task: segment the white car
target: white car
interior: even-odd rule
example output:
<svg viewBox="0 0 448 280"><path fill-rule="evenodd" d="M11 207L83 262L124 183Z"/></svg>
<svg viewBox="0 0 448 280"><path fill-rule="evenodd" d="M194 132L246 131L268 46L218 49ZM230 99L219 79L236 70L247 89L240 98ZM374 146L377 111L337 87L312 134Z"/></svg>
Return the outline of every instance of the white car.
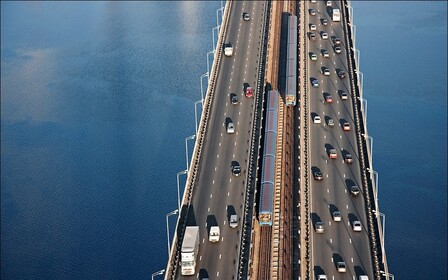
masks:
<svg viewBox="0 0 448 280"><path fill-rule="evenodd" d="M322 48L322 53L323 57L328 58L329 58L329 52L327 50L323 49Z"/></svg>
<svg viewBox="0 0 448 280"><path fill-rule="evenodd" d="M313 118L313 122L316 124L321 124L321 119L319 115L315 115Z"/></svg>
<svg viewBox="0 0 448 280"><path fill-rule="evenodd" d="M359 232L362 231L362 226L360 221L355 221L352 223L353 229L353 231Z"/></svg>
<svg viewBox="0 0 448 280"><path fill-rule="evenodd" d="M327 280L327 276L325 275L318 275L318 278L316 279L321 280Z"/></svg>
<svg viewBox="0 0 448 280"><path fill-rule="evenodd" d="M322 32L321 35L322 39L328 39L328 33L324 32Z"/></svg>
<svg viewBox="0 0 448 280"><path fill-rule="evenodd" d="M233 122L229 122L227 126L227 133L230 134L231 134L235 133L235 127Z"/></svg>
<svg viewBox="0 0 448 280"><path fill-rule="evenodd" d="M347 100L348 98L348 96L346 92L344 91L342 91L341 94L341 99L343 100Z"/></svg>
<svg viewBox="0 0 448 280"><path fill-rule="evenodd" d="M316 25L312 24L310 24L310 30L313 31L317 30L317 29Z"/></svg>
<svg viewBox="0 0 448 280"><path fill-rule="evenodd" d="M346 266L345 262L341 261L343 262L337 262L337 268L338 272L346 272Z"/></svg>
<svg viewBox="0 0 448 280"><path fill-rule="evenodd" d="M330 71L327 67L323 67L322 72L325 76L330 76Z"/></svg>
<svg viewBox="0 0 448 280"><path fill-rule="evenodd" d="M333 215L333 220L336 222L340 222L341 220L341 212L337 211L335 211L331 214Z"/></svg>
<svg viewBox="0 0 448 280"><path fill-rule="evenodd" d="M332 2L330 1L326 1L326 5L327 7L331 7L332 6Z"/></svg>

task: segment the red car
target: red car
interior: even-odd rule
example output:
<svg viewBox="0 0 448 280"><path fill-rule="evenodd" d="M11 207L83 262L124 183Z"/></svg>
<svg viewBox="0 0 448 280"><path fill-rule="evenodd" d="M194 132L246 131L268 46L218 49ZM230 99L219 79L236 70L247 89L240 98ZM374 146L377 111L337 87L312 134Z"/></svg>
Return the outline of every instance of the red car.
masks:
<svg viewBox="0 0 448 280"><path fill-rule="evenodd" d="M325 102L328 103L332 103L333 101L333 99L331 95L326 95L325 98Z"/></svg>
<svg viewBox="0 0 448 280"><path fill-rule="evenodd" d="M330 159L337 159L337 153L336 149L330 149L329 155Z"/></svg>

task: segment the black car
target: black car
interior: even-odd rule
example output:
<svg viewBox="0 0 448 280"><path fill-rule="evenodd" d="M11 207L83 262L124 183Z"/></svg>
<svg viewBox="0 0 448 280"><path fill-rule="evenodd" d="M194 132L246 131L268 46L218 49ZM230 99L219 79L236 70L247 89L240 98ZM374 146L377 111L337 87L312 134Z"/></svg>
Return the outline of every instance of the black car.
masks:
<svg viewBox="0 0 448 280"><path fill-rule="evenodd" d="M341 39L338 37L334 37L333 41L335 45L340 45L341 43Z"/></svg>
<svg viewBox="0 0 448 280"><path fill-rule="evenodd" d="M312 40L316 40L316 35L314 33L310 33L309 38Z"/></svg>
<svg viewBox="0 0 448 280"><path fill-rule="evenodd" d="M319 171L315 171L313 175L315 180L320 181L324 180L323 179L323 174Z"/></svg>
<svg viewBox="0 0 448 280"><path fill-rule="evenodd" d="M355 196L359 194L360 190L358 186L355 185L350 188L350 193Z"/></svg>
<svg viewBox="0 0 448 280"><path fill-rule="evenodd" d="M337 74L338 74L339 78L340 78L342 79L346 77L346 72L343 70L339 70Z"/></svg>
<svg viewBox="0 0 448 280"><path fill-rule="evenodd" d="M327 26L328 24L328 20L323 18L321 21L322 25Z"/></svg>
<svg viewBox="0 0 448 280"><path fill-rule="evenodd" d="M238 104L238 98L236 94L232 95L231 99L231 103L234 105Z"/></svg>
<svg viewBox="0 0 448 280"><path fill-rule="evenodd" d="M238 163L237 165L233 165L232 168L232 174L235 176L239 176L241 173L241 167Z"/></svg>
<svg viewBox="0 0 448 280"><path fill-rule="evenodd" d="M314 15L312 16L316 15L316 11L313 9L309 9L309 11L310 15Z"/></svg>

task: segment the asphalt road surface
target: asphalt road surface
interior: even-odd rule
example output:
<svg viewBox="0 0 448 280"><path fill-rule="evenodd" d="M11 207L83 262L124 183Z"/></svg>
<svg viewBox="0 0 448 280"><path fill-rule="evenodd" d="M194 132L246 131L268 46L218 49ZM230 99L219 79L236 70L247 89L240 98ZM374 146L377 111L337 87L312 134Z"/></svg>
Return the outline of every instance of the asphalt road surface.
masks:
<svg viewBox="0 0 448 280"><path fill-rule="evenodd" d="M312 15L307 11L309 21L307 32L313 32L317 39L313 41L308 38L309 52L317 54L317 61L313 61L308 57L310 90L310 153L312 173L317 166L322 172L324 178L322 182L311 179L311 218L313 225L318 221L325 222L324 233L316 233L313 227L312 238L312 255L315 280L319 274L326 274L329 279L358 279L359 275L368 275L369 279L373 279L372 261L367 228L367 219L365 211L365 203L362 191L356 196L350 195L350 187L354 185L361 186L361 175L358 157L358 150L354 128L352 95L350 90L347 64L346 45L342 22L333 22L330 15L331 7L326 7L326 1L317 1L317 3L307 2L308 9L312 8L316 10L316 15ZM335 35L341 39L341 53L337 54L333 48L334 44L332 39ZM358 219L362 225L362 232L355 232L352 227L352 222ZM338 272L336 265L337 261L345 261L347 272ZM343 156L345 152L349 152L353 157L353 164L344 163ZM342 217L341 222L335 222L332 217L332 211L341 211ZM329 159L329 151L332 147L337 150L337 159ZM343 121L349 121L351 131L343 131L342 126ZM337 76L337 69L342 69L348 74L342 79ZM312 123L314 114L318 114L322 120L321 124ZM311 77L319 80L319 88L311 86ZM329 93L333 99L333 103L326 103L324 98ZM345 91L348 96L348 100L341 100L340 91ZM341 2L331 0L333 8L340 8ZM327 126L328 116L334 120L334 127ZM322 74L322 66L330 70L330 76ZM328 32L328 39L323 39L320 32ZM322 53L325 48L329 53L329 57L324 57ZM310 24L316 25L316 31L310 31ZM328 20L328 25L324 26L321 21L324 18Z"/></svg>

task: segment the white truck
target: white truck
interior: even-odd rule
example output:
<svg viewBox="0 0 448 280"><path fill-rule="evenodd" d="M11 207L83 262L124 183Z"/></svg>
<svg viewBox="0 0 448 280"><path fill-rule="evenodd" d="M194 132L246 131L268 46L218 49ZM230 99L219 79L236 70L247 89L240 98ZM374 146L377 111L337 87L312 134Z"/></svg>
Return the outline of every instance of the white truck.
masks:
<svg viewBox="0 0 448 280"><path fill-rule="evenodd" d="M224 52L225 56L229 56L229 57L233 55L233 48L231 44L230 43L226 43L225 45L224 43Z"/></svg>
<svg viewBox="0 0 448 280"><path fill-rule="evenodd" d="M181 275L195 275L196 258L198 253L199 247L199 226L187 226L182 244L181 251Z"/></svg>
<svg viewBox="0 0 448 280"><path fill-rule="evenodd" d="M219 226L211 226L210 228L209 237L209 241L212 242L218 242L220 238L220 230Z"/></svg>
<svg viewBox="0 0 448 280"><path fill-rule="evenodd" d="M340 20L341 15L340 14L340 10L335 8L333 9L332 10L332 20L335 22L339 22Z"/></svg>

